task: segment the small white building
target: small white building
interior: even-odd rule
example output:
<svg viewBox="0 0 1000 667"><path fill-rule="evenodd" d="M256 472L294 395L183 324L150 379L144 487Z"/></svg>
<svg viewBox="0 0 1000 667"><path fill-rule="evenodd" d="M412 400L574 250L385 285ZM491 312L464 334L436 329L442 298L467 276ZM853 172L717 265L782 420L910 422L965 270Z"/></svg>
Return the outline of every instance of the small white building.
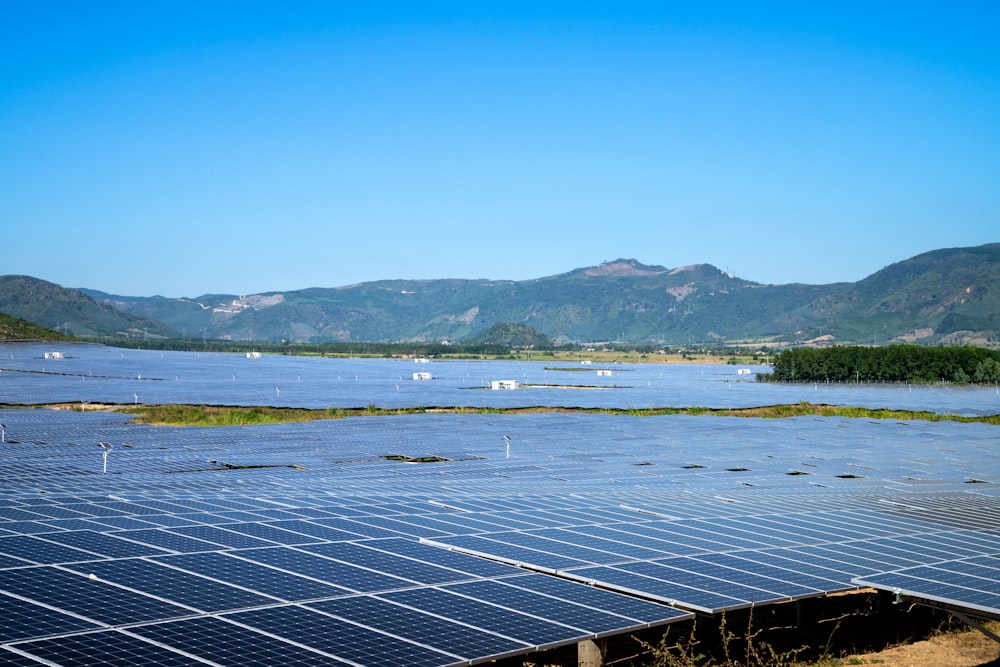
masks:
<svg viewBox="0 0 1000 667"><path fill-rule="evenodd" d="M492 390L514 390L518 388L518 382L515 380L492 380L490 388Z"/></svg>
<svg viewBox="0 0 1000 667"><path fill-rule="evenodd" d="M416 381L419 380L431 380L433 375L429 372L414 372L412 375L412 379Z"/></svg>
<svg viewBox="0 0 1000 667"><path fill-rule="evenodd" d="M43 357L47 360L53 359L54 360L60 360L65 358L64 352L53 351L55 352L45 352Z"/></svg>

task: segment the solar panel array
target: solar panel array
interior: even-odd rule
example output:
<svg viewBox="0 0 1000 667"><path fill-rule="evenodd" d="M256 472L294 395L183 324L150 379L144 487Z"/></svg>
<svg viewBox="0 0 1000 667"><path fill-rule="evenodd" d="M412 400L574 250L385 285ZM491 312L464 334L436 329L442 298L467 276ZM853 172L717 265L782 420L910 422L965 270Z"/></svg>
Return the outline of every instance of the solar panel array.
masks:
<svg viewBox="0 0 1000 667"><path fill-rule="evenodd" d="M429 406L528 407L537 405L628 408L675 406L733 408L804 402L968 414L995 414L1000 412L1000 392L996 387L916 386L873 384L759 384L753 374L739 375L739 367L726 364L638 364L606 366L524 361L452 361L417 364L408 359L334 359L273 355L252 359L236 354L171 352L59 344L62 359L45 359L53 347L43 344L0 344L0 403L88 402L165 404L262 405L317 408L378 406L392 408ZM516 391L490 391L491 381L512 380L520 383ZM411 378L416 371L432 373L432 381L416 381ZM768 366L753 366L753 373L769 371Z"/></svg>
<svg viewBox="0 0 1000 667"><path fill-rule="evenodd" d="M690 615L819 596L864 586L914 590L919 582L930 600L968 594L973 611L996 611L996 591L984 586L1000 557L1000 461L995 426L946 422L805 418L778 420L678 416L638 418L600 414L424 414L234 428L173 428L131 424L127 416L111 413L0 409L5 441L0 448L0 663L67 665L135 661L153 664L471 664L670 623ZM0 385L9 388L26 374L0 372ZM104 474L102 442L113 443ZM436 463L406 463L428 457Z"/></svg>
<svg viewBox="0 0 1000 667"><path fill-rule="evenodd" d="M1000 620L1000 555L989 555L949 560L857 577L855 583L918 599L923 602L966 614Z"/></svg>

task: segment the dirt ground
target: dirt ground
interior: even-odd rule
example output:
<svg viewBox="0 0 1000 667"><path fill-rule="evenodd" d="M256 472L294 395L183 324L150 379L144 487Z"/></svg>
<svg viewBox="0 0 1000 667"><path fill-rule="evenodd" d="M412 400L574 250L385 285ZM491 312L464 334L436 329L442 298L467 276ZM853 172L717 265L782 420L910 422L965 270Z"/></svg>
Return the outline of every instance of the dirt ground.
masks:
<svg viewBox="0 0 1000 667"><path fill-rule="evenodd" d="M973 629L941 635L929 639L886 649L878 652L861 654L845 657L839 661L839 665L879 665L883 667L1000 667L1000 644Z"/></svg>

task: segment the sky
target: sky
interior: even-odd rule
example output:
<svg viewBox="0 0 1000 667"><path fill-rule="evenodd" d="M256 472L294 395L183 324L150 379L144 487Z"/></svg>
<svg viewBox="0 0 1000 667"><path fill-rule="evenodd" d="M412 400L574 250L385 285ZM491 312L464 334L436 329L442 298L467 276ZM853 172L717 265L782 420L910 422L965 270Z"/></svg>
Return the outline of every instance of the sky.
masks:
<svg viewBox="0 0 1000 667"><path fill-rule="evenodd" d="M336 287L374 280L450 278L528 280L624 257L671 268L702 262L764 284L852 282L924 251L1000 242L1000 4L993 2L586 2L308 2L0 0L0 275L28 275L62 285L130 296L190 297Z"/></svg>

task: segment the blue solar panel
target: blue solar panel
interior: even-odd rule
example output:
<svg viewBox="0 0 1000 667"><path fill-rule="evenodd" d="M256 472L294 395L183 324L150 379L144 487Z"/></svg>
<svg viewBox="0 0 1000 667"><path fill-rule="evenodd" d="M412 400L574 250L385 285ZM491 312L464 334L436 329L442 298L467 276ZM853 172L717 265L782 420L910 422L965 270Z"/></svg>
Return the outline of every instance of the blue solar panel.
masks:
<svg viewBox="0 0 1000 667"><path fill-rule="evenodd" d="M227 524L219 527L225 530L233 531L279 544L290 545L300 545L317 543L323 540L305 534L284 530L269 523L250 522L246 523Z"/></svg>
<svg viewBox="0 0 1000 667"><path fill-rule="evenodd" d="M242 548L249 548L263 546L273 546L274 543L234 531L226 530L217 526L198 525L196 526L183 526L171 528L171 532L201 540L214 544L219 547Z"/></svg>
<svg viewBox="0 0 1000 667"><path fill-rule="evenodd" d="M38 667L40 663L35 659L13 652L14 649L7 650L0 646L0 663L8 667Z"/></svg>
<svg viewBox="0 0 1000 667"><path fill-rule="evenodd" d="M644 627L642 623L598 609L518 588L514 589L499 582L485 580L452 584L442 587L447 591L487 602L513 610L523 614L528 614L582 630L584 635L592 635L596 636L623 632Z"/></svg>
<svg viewBox="0 0 1000 667"><path fill-rule="evenodd" d="M106 637L110 646L132 632L222 664L233 664L241 641L267 657L292 645L235 624L240 616L267 623L296 618L292 633L308 642L326 642L305 630L330 622L354 656L385 637L409 649L432 642L381 616L394 609L431 627L475 629L482 636L443 638L427 664L488 660L542 644L552 646L598 633L686 618L686 612L647 600L672 600L684 608L711 611L856 588L855 576L885 576L887 569L924 582L924 594L943 596L946 586L990 595L972 584L987 577L994 564L976 558L1000 552L1000 496L989 482L1000 482L1000 457L989 425L809 418L774 420L671 416L637 420L606 414L426 414L266 426L180 429L131 424L123 414L0 409L13 441L0 450L0 592L18 610L46 609L32 623L9 611L8 630L19 646L54 638L68 655L88 642L59 635ZM441 365L456 374L412 393L380 392L376 373L411 368L396 360L345 360L363 379L337 385L330 370L342 361L275 358L270 366L227 355L164 355L96 348L92 358L108 362L100 383L50 374L25 381L0 373L0 395L16 383L18 400L32 401L68 390L102 392L119 383L136 384L134 362L144 364L142 390L192 402L198 396L258 405L254 387L274 390L268 374L289 364L316 371L308 400L286 391L290 403L340 405L347 401L452 404L517 405L529 392L469 392L469 363ZM648 385L604 392L531 391L532 405L561 400L633 405L703 396L702 405L739 399L757 405L784 394L802 400L802 388L722 382L730 368L680 369L638 365L627 372ZM905 394L907 406L958 406L962 410L996 409L995 393L939 387ZM899 394L892 389L830 387L814 395L879 400ZM448 452L456 460L410 466L381 458L392 453ZM336 648L332 643L288 652L305 664ZM475 364L475 373L485 368L535 373L538 364ZM101 475L99 441L115 442L107 475ZM129 625L124 633L91 632L99 622ZM533 569L600 584L586 587ZM204 385L169 380L190 373ZM389 648L374 660L395 665ZM602 587L632 592L644 600L612 593ZM227 618L192 618L207 611ZM232 464L275 466L242 470ZM509 460L502 436L511 437ZM219 646L205 645L218 632Z"/></svg>
<svg viewBox="0 0 1000 667"><path fill-rule="evenodd" d="M520 652L533 647L523 642L490 632L489 628L478 628L446 618L449 610L441 610L440 615L421 611L373 597L350 597L311 603L309 607L373 628L396 635L416 638L435 649L470 660L483 655L501 656Z"/></svg>
<svg viewBox="0 0 1000 667"><path fill-rule="evenodd" d="M699 579L709 584L712 578L724 583L720 587L735 583L753 589L766 591L780 599L782 597L790 599L817 595L825 593L829 584L817 588L789 581L784 578L774 577L759 572L755 572L748 568L732 567L734 560L727 564L722 564L705 555L701 557L683 557L652 561L658 564L697 575Z"/></svg>
<svg viewBox="0 0 1000 667"><path fill-rule="evenodd" d="M210 551L219 549L221 545L186 536L165 529L141 529L139 530L129 530L115 535L129 540L157 547L161 550L177 552L195 552ZM163 555L163 551L158 552Z"/></svg>
<svg viewBox="0 0 1000 667"><path fill-rule="evenodd" d="M502 577L520 573L520 570L501 563L422 543L400 538L391 538L367 541L363 543L366 547L402 556L426 563L430 563L459 572L480 577Z"/></svg>
<svg viewBox="0 0 1000 667"><path fill-rule="evenodd" d="M355 540L359 538L358 534L336 529L331 527L322 525L308 520L282 520L273 522L270 525L276 528L318 538L325 541L338 541Z"/></svg>
<svg viewBox="0 0 1000 667"><path fill-rule="evenodd" d="M916 568L911 575L909 570L895 572L866 575L855 580L858 584L875 587L911 596L944 603L954 607L983 611L995 615L1000 614L1000 591L996 585L996 581L989 582L977 577L947 576L952 581L937 581L943 576L926 568Z"/></svg>
<svg viewBox="0 0 1000 667"><path fill-rule="evenodd" d="M274 568L238 558L239 552L219 553L219 552L187 554L157 558L158 562L208 577L216 578L287 601L302 601L330 597L350 593L347 589L291 572Z"/></svg>
<svg viewBox="0 0 1000 667"><path fill-rule="evenodd" d="M69 531L44 535L44 539L61 544L83 550L109 558L124 558L141 556L160 555L166 552L162 549L137 543L91 530L83 530L79 531Z"/></svg>
<svg viewBox="0 0 1000 667"><path fill-rule="evenodd" d="M213 612L272 604L278 600L206 577L202 577L160 565L155 562L139 559L123 559L123 560L89 563L85 573L96 575L101 581L111 583L205 612Z"/></svg>
<svg viewBox="0 0 1000 667"><path fill-rule="evenodd" d="M203 667L204 663L168 649L119 632L104 631L100 632L33 641L17 645L17 649L64 667L91 667L95 665L141 665L153 667Z"/></svg>
<svg viewBox="0 0 1000 667"><path fill-rule="evenodd" d="M97 624L39 605L15 598L0 594L0 643L40 637L97 628ZM0 658L1 664L4 658Z"/></svg>
<svg viewBox="0 0 1000 667"><path fill-rule="evenodd" d="M217 664L229 667L264 667L278 665L286 665L292 667L328 667L332 664L342 664L329 656L274 638L215 617L201 617L191 619L133 627L130 631L150 640L174 647Z"/></svg>
<svg viewBox="0 0 1000 667"><path fill-rule="evenodd" d="M504 585L516 587L605 611L651 625L690 617L689 613L667 606L612 592L591 586L547 575L529 574L496 581Z"/></svg>
<svg viewBox="0 0 1000 667"><path fill-rule="evenodd" d="M192 610L121 588L99 580L94 580L51 567L43 566L0 571L0 590L100 622L115 625L173 618L191 614Z"/></svg>
<svg viewBox="0 0 1000 667"><path fill-rule="evenodd" d="M26 536L13 536L0 538L0 553L5 555L40 564L52 564L76 562L94 560L102 558L99 554L61 545L38 537L24 535Z"/></svg>
<svg viewBox="0 0 1000 667"><path fill-rule="evenodd" d="M708 590L688 586L661 578L663 574L651 576L617 567L596 566L568 571L564 573L585 582L597 582L621 591L643 596L648 599L655 599L670 604L683 603L684 607L710 613L727 609L748 606L748 599L741 597L734 597ZM647 565L642 562L632 565Z"/></svg>
<svg viewBox="0 0 1000 667"><path fill-rule="evenodd" d="M243 550L239 553L240 557L277 568L300 574L344 588L356 593L367 593L393 589L414 585L412 581L386 574L358 565L346 563L288 548L277 548Z"/></svg>
<svg viewBox="0 0 1000 667"><path fill-rule="evenodd" d="M552 571L572 567L587 566L588 562L557 554L534 550L506 542L505 537L511 533L506 533L493 539L484 537L470 535L445 538L440 540L441 544L457 548L472 554L488 555L512 564L518 564L527 563L539 569L546 569Z"/></svg>
<svg viewBox="0 0 1000 667"><path fill-rule="evenodd" d="M414 641L381 632L300 607L271 608L230 614L227 618L239 623L256 628L281 638L360 664L373 667L396 667L403 665L418 667L439 667L463 662L458 656L447 654L422 645L419 637L414 637Z"/></svg>
<svg viewBox="0 0 1000 667"><path fill-rule="evenodd" d="M826 592L843 586L842 579L836 579L824 578L815 574L776 565L774 561L768 562L766 558L759 558L759 552L737 552L727 553L706 554L690 558L698 562L710 563L732 569L737 572L746 572L776 580L793 584L818 592ZM723 576L729 576L729 573L722 572Z"/></svg>
<svg viewBox="0 0 1000 667"><path fill-rule="evenodd" d="M587 634L578 629L541 619L435 588L419 588L381 594L379 597L432 614L445 613L453 619L534 646L554 645L582 638Z"/></svg>
<svg viewBox="0 0 1000 667"><path fill-rule="evenodd" d="M380 572L423 584L437 584L463 580L471 578L470 574L414 560L352 543L338 542L306 546L303 550L348 563L356 563Z"/></svg>

